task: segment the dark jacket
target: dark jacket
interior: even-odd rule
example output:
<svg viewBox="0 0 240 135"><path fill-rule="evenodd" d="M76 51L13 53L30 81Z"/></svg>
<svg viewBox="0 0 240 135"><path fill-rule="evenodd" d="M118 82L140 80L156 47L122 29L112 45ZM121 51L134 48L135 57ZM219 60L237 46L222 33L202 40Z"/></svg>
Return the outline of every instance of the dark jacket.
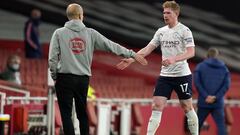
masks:
<svg viewBox="0 0 240 135"><path fill-rule="evenodd" d="M32 19L30 19L25 23L24 34L25 49L26 57L29 58L41 58L42 52L41 53L41 48L39 38L39 22L36 21ZM35 47L37 48L34 48Z"/></svg>
<svg viewBox="0 0 240 135"><path fill-rule="evenodd" d="M20 72L15 72L9 69L6 69L4 72L0 73L0 79L3 80L15 83L20 85L21 83Z"/></svg>
<svg viewBox="0 0 240 135"><path fill-rule="evenodd" d="M229 88L230 84L230 74L228 69L224 63L224 62L214 58L209 58L198 64L194 73L194 82L198 92L199 92L198 102L198 106L201 107L208 107L210 108L223 107L224 103L224 95ZM212 104L207 104L205 101L205 100L208 95L215 96L216 96L216 101Z"/></svg>

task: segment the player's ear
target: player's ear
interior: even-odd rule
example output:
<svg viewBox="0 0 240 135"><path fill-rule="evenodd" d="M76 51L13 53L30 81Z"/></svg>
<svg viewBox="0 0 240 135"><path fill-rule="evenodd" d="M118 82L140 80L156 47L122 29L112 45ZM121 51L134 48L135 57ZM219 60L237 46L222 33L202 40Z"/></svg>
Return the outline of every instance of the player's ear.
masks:
<svg viewBox="0 0 240 135"><path fill-rule="evenodd" d="M79 15L79 18L82 22L84 17L83 15Z"/></svg>

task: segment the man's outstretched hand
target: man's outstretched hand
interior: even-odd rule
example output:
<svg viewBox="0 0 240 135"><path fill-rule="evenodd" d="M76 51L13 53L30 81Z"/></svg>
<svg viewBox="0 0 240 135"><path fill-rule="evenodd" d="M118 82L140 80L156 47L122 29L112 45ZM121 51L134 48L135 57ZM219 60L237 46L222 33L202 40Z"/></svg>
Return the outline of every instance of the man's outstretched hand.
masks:
<svg viewBox="0 0 240 135"><path fill-rule="evenodd" d="M117 68L121 70L125 69L126 68L132 63L136 60L138 62L143 65L147 65L148 63L146 59L140 55L138 54L136 54L133 60L133 58L126 58L122 59L120 63L118 65L117 63Z"/></svg>
<svg viewBox="0 0 240 135"><path fill-rule="evenodd" d="M142 65L147 65L148 63L146 59L141 55L137 53L136 54L134 57L134 59Z"/></svg>
<svg viewBox="0 0 240 135"><path fill-rule="evenodd" d="M126 58L122 59L120 63L117 64L117 69L122 70L126 68L132 63L135 61L133 58Z"/></svg>

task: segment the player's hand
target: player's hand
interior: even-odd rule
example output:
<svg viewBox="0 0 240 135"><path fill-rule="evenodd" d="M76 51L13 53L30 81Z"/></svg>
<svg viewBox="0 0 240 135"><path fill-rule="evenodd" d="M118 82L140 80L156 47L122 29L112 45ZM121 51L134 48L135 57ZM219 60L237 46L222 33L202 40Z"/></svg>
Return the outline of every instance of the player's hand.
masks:
<svg viewBox="0 0 240 135"><path fill-rule="evenodd" d="M134 57L134 59L138 62L143 65L147 65L148 63L146 59L141 55L140 54L136 53Z"/></svg>
<svg viewBox="0 0 240 135"><path fill-rule="evenodd" d="M117 69L122 70L126 68L132 63L135 61L133 58L126 58L122 59L120 63L117 64Z"/></svg>
<svg viewBox="0 0 240 135"><path fill-rule="evenodd" d="M163 67L164 66L168 66L172 64L176 63L176 61L175 57L171 57L167 58L164 58L162 62Z"/></svg>

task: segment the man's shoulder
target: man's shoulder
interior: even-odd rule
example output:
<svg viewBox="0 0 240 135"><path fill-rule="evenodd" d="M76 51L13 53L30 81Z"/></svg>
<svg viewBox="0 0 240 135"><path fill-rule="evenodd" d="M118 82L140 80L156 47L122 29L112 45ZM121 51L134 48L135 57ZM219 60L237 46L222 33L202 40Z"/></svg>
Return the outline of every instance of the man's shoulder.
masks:
<svg viewBox="0 0 240 135"><path fill-rule="evenodd" d="M182 23L179 23L178 28L179 26L179 29L184 31L187 30L185 31L190 31L190 28Z"/></svg>
<svg viewBox="0 0 240 135"><path fill-rule="evenodd" d="M91 32L91 33L98 32L98 31L94 29L89 27L85 27L86 31Z"/></svg>
<svg viewBox="0 0 240 135"><path fill-rule="evenodd" d="M94 29L93 28L85 27L87 33L94 36L103 35L101 33Z"/></svg>
<svg viewBox="0 0 240 135"><path fill-rule="evenodd" d="M65 29L65 27L61 27L59 28L58 28L54 31L58 31L56 32L61 31Z"/></svg>
<svg viewBox="0 0 240 135"><path fill-rule="evenodd" d="M157 33L162 33L168 30L168 26L167 25L159 28L158 29L156 32Z"/></svg>
<svg viewBox="0 0 240 135"><path fill-rule="evenodd" d="M189 27L184 24L180 22L179 21L178 26L181 27L187 28Z"/></svg>
<svg viewBox="0 0 240 135"><path fill-rule="evenodd" d="M167 30L168 28L168 26L166 25L161 27L157 30L161 30L159 31L163 30Z"/></svg>
<svg viewBox="0 0 240 135"><path fill-rule="evenodd" d="M68 29L65 27L61 27L57 28L54 32L55 34L59 34L63 33Z"/></svg>

